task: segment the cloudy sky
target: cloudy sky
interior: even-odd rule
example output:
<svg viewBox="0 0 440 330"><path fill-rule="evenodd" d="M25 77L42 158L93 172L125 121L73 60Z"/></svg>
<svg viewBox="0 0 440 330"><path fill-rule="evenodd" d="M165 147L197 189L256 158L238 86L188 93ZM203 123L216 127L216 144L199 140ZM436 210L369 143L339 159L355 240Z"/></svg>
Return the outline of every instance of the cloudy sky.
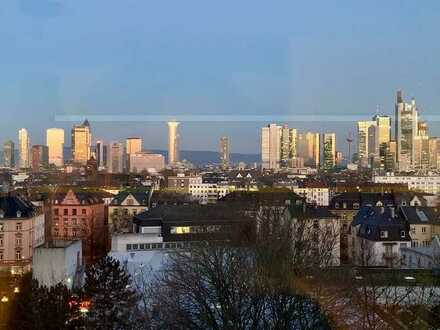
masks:
<svg viewBox="0 0 440 330"><path fill-rule="evenodd" d="M181 127L182 149L203 150L217 150L219 136L230 135L234 152L259 152L259 127L272 119L288 118L290 126L303 130L337 131L339 149L345 149L344 137L356 128L349 118L372 115L377 111L392 115L395 90L402 87L407 98L415 96L420 106L421 116L437 115L440 98L440 40L440 1L292 1L225 1L73 0L3 0L0 9L0 140L17 139L17 129L27 127L35 144L44 142L44 129L48 127L70 128L69 116L91 116L94 137L111 141L134 135L143 136L145 148L164 148L166 144L166 124L160 121L161 115L178 118L207 118L207 122L183 122ZM431 122L432 133L440 135L439 123ZM217 122L209 121L209 116L216 115Z"/></svg>

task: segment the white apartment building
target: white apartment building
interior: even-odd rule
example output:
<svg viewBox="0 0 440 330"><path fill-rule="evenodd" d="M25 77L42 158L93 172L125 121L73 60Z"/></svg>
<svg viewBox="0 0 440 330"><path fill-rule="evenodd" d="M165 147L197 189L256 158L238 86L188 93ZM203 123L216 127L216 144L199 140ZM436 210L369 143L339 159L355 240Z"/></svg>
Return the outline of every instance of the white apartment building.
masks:
<svg viewBox="0 0 440 330"><path fill-rule="evenodd" d="M213 183L199 183L195 184L189 184L189 192L194 200L198 200L201 204L214 203L219 199L225 196L229 193L230 189L228 185L221 185Z"/></svg>
<svg viewBox="0 0 440 330"><path fill-rule="evenodd" d="M440 193L440 176L430 176L392 175L387 175L383 176L373 176L373 183L392 184L407 184L409 189L426 193L431 194L436 194Z"/></svg>
<svg viewBox="0 0 440 330"><path fill-rule="evenodd" d="M327 206L329 205L330 197L330 189L327 187L294 187L293 190L295 193L306 198L306 202L309 204L315 204L319 206Z"/></svg>

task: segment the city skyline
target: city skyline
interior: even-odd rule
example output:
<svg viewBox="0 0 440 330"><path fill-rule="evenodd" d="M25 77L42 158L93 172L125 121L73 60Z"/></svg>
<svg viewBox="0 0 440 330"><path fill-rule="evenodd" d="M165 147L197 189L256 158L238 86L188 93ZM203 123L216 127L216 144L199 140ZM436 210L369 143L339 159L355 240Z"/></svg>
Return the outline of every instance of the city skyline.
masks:
<svg viewBox="0 0 440 330"><path fill-rule="evenodd" d="M255 152L260 148L257 140L244 141L244 137L253 136L262 123L203 123L187 123L179 119L179 115L304 115L369 115L378 105L382 114L393 115L394 90L402 88L408 97L417 96L421 115L434 115L440 102L437 84L439 69L435 64L440 55L440 49L431 46L440 24L437 18L440 8L439 2L427 1L424 6L408 1L353 3L349 2L340 7L323 1L318 12L313 4L281 2L276 4L234 3L215 4L214 9L190 1L184 5L176 4L177 10L171 14L165 4L148 4L138 1L127 4L109 3L95 4L82 0L77 1L41 0L38 5L25 5L23 1L11 0L6 4L0 20L4 39L2 90L0 94L0 111L4 116L0 139L6 142L21 127L27 127L36 144L44 144L43 128L58 127L68 130L73 123L55 121L56 116L129 115L170 115L182 122L182 149L216 150L219 138L224 135L230 136L236 152ZM161 133L162 127L155 122L97 123L92 120L97 135L106 140L123 138L132 134L139 135L154 148L166 148L166 134ZM339 136L345 135L351 123L335 123L332 128ZM438 122L431 124L431 133L440 135ZM218 131L218 135L210 138L207 133ZM98 25L94 16L99 14L102 19ZM14 115L20 113L20 123L16 122ZM114 136L106 136L106 131L111 131ZM89 50L79 54L78 49ZM288 122L294 128L296 123Z"/></svg>

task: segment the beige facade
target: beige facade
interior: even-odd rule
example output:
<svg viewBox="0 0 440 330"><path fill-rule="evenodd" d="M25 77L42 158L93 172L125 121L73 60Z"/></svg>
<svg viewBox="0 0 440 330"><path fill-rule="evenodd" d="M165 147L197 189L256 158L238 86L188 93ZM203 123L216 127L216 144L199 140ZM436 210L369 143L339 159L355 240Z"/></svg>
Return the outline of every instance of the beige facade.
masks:
<svg viewBox="0 0 440 330"><path fill-rule="evenodd" d="M59 128L51 128L46 130L46 145L48 148L49 163L54 165L60 167L64 165L64 161L63 152L65 139L64 130Z"/></svg>

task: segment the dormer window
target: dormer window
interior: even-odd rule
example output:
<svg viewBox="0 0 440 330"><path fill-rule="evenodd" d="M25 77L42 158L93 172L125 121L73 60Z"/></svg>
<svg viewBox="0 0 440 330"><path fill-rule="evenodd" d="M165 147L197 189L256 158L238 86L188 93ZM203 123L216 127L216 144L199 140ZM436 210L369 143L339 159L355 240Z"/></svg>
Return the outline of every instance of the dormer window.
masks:
<svg viewBox="0 0 440 330"><path fill-rule="evenodd" d="M359 203L353 203L353 209L359 209Z"/></svg>
<svg viewBox="0 0 440 330"><path fill-rule="evenodd" d="M1 208L0 210L0 218L3 219L5 215L5 213Z"/></svg>
<svg viewBox="0 0 440 330"><path fill-rule="evenodd" d="M388 238L388 231L380 231L380 238L384 238L382 239Z"/></svg>
<svg viewBox="0 0 440 330"><path fill-rule="evenodd" d="M335 208L338 209L339 209L340 206L339 203L335 203Z"/></svg>
<svg viewBox="0 0 440 330"><path fill-rule="evenodd" d="M405 238L406 236L406 235L405 231L401 231L401 238Z"/></svg>
<svg viewBox="0 0 440 330"><path fill-rule="evenodd" d="M16 213L16 217L19 218L21 218L22 214L21 211L18 210Z"/></svg>

